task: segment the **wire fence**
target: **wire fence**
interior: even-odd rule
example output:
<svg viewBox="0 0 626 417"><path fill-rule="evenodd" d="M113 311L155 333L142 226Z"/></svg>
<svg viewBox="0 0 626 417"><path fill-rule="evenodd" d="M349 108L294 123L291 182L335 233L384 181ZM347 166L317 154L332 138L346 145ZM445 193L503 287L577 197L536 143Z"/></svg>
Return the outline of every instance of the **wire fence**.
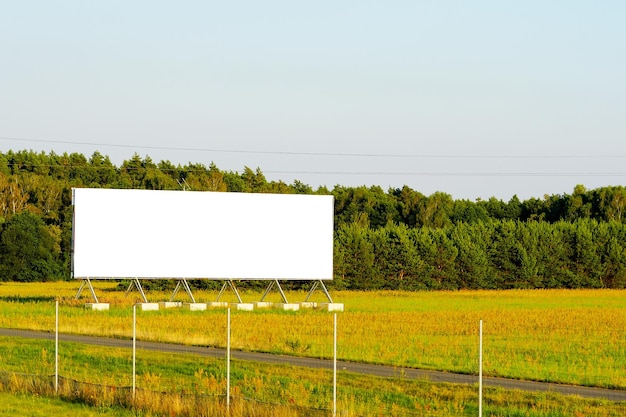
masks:
<svg viewBox="0 0 626 417"><path fill-rule="evenodd" d="M185 309L135 310L134 321L127 308L115 308L107 312L87 312L81 308L65 306L57 321L47 319L37 328L46 332L39 340L29 334L0 337L0 385L3 389L53 395L101 406L118 405L134 409L171 415L366 416L370 415L399 416L508 415L498 403L502 388L493 388L493 380L484 386L479 375L500 376L512 380L546 381L551 385L534 389L559 392L561 384L595 387L597 400L617 402L601 412L582 404L582 415L626 415L626 339L622 330L605 323L572 330L568 325L555 324L548 328L533 324L505 324L485 321L482 339L476 317L464 317L452 323L425 316L422 321L398 315L383 315L367 322L358 313L346 316L316 312L231 312L224 310L193 312ZM414 378L411 372L415 368L447 371L446 376L458 375L463 384L438 385L440 374L422 374ZM352 368L365 362L382 366L363 371ZM566 409L569 404L556 401L554 408ZM529 411L538 405L522 399ZM107 337L82 337L77 334L100 334ZM58 342L54 337L57 326L62 334ZM52 318L56 314L54 306L48 307ZM575 396L585 396L584 391L574 392Z"/></svg>

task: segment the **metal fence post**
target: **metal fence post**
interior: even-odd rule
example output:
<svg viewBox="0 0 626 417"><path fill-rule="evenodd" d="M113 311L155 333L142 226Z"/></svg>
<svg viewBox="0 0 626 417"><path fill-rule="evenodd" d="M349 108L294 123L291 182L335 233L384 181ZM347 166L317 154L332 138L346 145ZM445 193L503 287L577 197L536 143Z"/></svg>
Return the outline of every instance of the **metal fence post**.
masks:
<svg viewBox="0 0 626 417"><path fill-rule="evenodd" d="M132 351L133 349L132 358L132 397L135 401L136 383L136 303L133 306L133 338Z"/></svg>
<svg viewBox="0 0 626 417"><path fill-rule="evenodd" d="M58 394L59 376L59 302L57 298L55 305L55 386L55 393Z"/></svg>
<svg viewBox="0 0 626 417"><path fill-rule="evenodd" d="M482 417L483 389L483 323L482 318L479 322L479 417Z"/></svg>
<svg viewBox="0 0 626 417"><path fill-rule="evenodd" d="M334 316L333 344L333 416L335 417L337 412L337 313L335 313Z"/></svg>
<svg viewBox="0 0 626 417"><path fill-rule="evenodd" d="M226 397L227 413L230 414L230 369L231 343L230 339L231 329L231 310L232 309L228 308L227 315L227 372L227 388Z"/></svg>

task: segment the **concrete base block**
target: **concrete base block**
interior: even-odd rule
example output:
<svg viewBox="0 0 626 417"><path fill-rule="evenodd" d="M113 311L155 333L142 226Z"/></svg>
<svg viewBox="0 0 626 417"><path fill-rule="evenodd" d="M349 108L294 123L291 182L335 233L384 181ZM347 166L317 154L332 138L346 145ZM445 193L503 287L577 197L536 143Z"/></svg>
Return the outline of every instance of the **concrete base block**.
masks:
<svg viewBox="0 0 626 417"><path fill-rule="evenodd" d="M270 308L274 306L274 303L272 302L256 302L255 305L256 308Z"/></svg>
<svg viewBox="0 0 626 417"><path fill-rule="evenodd" d="M177 308L182 307L182 302L159 302L159 306L166 309L169 308Z"/></svg>
<svg viewBox="0 0 626 417"><path fill-rule="evenodd" d="M319 307L317 302L301 302L300 305L301 308L306 308L311 309Z"/></svg>
<svg viewBox="0 0 626 417"><path fill-rule="evenodd" d="M217 302L209 302L207 303L207 307L212 308L228 308L229 304L228 302L219 302L215 301Z"/></svg>
<svg viewBox="0 0 626 417"><path fill-rule="evenodd" d="M275 308L280 309L286 311L298 311L300 307L300 305L299 304L289 303L275 303L274 306Z"/></svg>
<svg viewBox="0 0 626 417"><path fill-rule="evenodd" d="M185 303L183 306L191 311L205 311L207 308L207 304L205 303Z"/></svg>
<svg viewBox="0 0 626 417"><path fill-rule="evenodd" d="M136 306L142 311L158 311L159 309L159 303L137 303Z"/></svg>
<svg viewBox="0 0 626 417"><path fill-rule="evenodd" d="M85 308L98 311L104 311L109 310L109 303L86 303L85 306Z"/></svg>
<svg viewBox="0 0 626 417"><path fill-rule="evenodd" d="M318 308L331 312L343 312L344 310L344 304L342 303L318 303Z"/></svg>
<svg viewBox="0 0 626 417"><path fill-rule="evenodd" d="M230 306L235 309L241 311L253 311L254 309L254 304L252 303L232 303Z"/></svg>
<svg viewBox="0 0 626 417"><path fill-rule="evenodd" d="M212 308L228 308L229 304L228 302L224 301L213 301L206 303L207 307Z"/></svg>

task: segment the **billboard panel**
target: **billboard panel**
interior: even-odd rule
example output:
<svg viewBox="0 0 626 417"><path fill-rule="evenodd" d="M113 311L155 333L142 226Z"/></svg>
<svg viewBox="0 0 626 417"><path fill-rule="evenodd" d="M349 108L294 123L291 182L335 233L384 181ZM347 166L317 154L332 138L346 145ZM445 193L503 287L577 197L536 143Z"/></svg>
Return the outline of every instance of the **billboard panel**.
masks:
<svg viewBox="0 0 626 417"><path fill-rule="evenodd" d="M333 196L146 190L77 188L73 190L74 210L72 272L74 278L145 278L325 280L332 280L333 250Z"/></svg>

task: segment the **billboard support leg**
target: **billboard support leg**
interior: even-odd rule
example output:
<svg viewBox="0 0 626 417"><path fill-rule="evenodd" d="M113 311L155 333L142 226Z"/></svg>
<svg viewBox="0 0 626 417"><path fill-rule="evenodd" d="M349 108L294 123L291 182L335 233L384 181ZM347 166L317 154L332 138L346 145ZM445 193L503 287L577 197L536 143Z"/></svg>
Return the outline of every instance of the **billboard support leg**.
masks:
<svg viewBox="0 0 626 417"><path fill-rule="evenodd" d="M283 302L287 304L288 302L284 292L277 279L270 282L270 283L266 289L261 299L259 300L262 302L272 289L276 286L282 298Z"/></svg>
<svg viewBox="0 0 626 417"><path fill-rule="evenodd" d="M263 295L260 300L262 302L263 302L265 298L269 293L273 287L275 283L274 281L271 281L269 285L267 287Z"/></svg>
<svg viewBox="0 0 626 417"><path fill-rule="evenodd" d="M90 280L87 277L85 280L84 278L79 288L75 297L78 300L85 286L89 286L87 287L89 288L93 298L94 298L95 304L99 302L96 295Z"/></svg>
<svg viewBox="0 0 626 417"><path fill-rule="evenodd" d="M135 285L140 293L144 302L144 303L148 303L148 301L141 285L139 281L139 279L135 278Z"/></svg>
<svg viewBox="0 0 626 417"><path fill-rule="evenodd" d="M330 303L333 303L332 299L327 289L322 280L315 280L305 299L305 302L307 302L318 287L321 287L322 292L323 291L327 298Z"/></svg>
<svg viewBox="0 0 626 417"><path fill-rule="evenodd" d="M82 280L81 284L75 296L75 299L79 299L80 296L86 284L86 281L84 280Z"/></svg>
<svg viewBox="0 0 626 417"><path fill-rule="evenodd" d="M279 280L275 280L276 285L279 291L284 302L285 303L287 304L288 302L283 290L278 281Z"/></svg>
<svg viewBox="0 0 626 417"><path fill-rule="evenodd" d="M175 288L169 300L171 302L172 302L180 289L181 283L181 282L182 281L178 280Z"/></svg>
<svg viewBox="0 0 626 417"><path fill-rule="evenodd" d="M131 281L126 291L125 290L125 295L127 296L134 286L134 282L132 279Z"/></svg>
<svg viewBox="0 0 626 417"><path fill-rule="evenodd" d="M308 301L314 292L317 288L318 284L319 286L319 281L314 281L312 286L307 295L307 296L304 301L307 302L309 302Z"/></svg>
<svg viewBox="0 0 626 417"><path fill-rule="evenodd" d="M233 281L231 280L226 280L223 285L217 297L216 301L220 301L219 300L225 290L228 286L230 287L237 298L239 303L243 303L243 302L237 289Z"/></svg>
<svg viewBox="0 0 626 417"><path fill-rule="evenodd" d="M178 293L181 287L182 287L186 290L185 291L189 296L192 302L192 303L196 303L195 298L192 293L191 289L186 279L179 279L175 288L172 295L171 296L169 302L173 301L175 297Z"/></svg>
<svg viewBox="0 0 626 417"><path fill-rule="evenodd" d="M288 302L284 292L278 281L279 280L275 280L275 284L278 290L279 291L284 303L287 304Z"/></svg>
<svg viewBox="0 0 626 417"><path fill-rule="evenodd" d="M192 302L193 303L194 303L195 305L196 301L193 295L190 287L186 279L182 279L180 282L182 281L182 285L189 296Z"/></svg>
<svg viewBox="0 0 626 417"><path fill-rule="evenodd" d="M130 284L127 290L126 291L126 296L131 291L133 287L137 288L137 289L140 294L142 298L144 303L148 303L147 298L140 283L138 278L133 278L135 279L132 279Z"/></svg>
<svg viewBox="0 0 626 417"><path fill-rule="evenodd" d="M333 303L333 301L324 283L320 280L319 282L321 286L323 291L327 297L328 301L331 303Z"/></svg>

